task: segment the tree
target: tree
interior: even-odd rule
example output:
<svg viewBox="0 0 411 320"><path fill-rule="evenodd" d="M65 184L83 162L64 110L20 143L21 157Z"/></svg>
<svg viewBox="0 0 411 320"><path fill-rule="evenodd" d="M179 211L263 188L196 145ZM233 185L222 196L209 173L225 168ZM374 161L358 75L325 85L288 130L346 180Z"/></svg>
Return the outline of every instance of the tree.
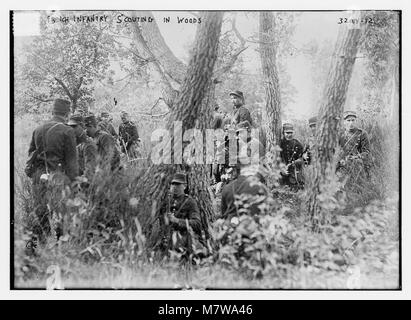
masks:
<svg viewBox="0 0 411 320"><path fill-rule="evenodd" d="M98 79L103 79L109 66L109 52L103 48L112 46L112 38L104 32L108 28L101 23L95 24L75 22L70 19L66 22L52 21L43 16L41 35L27 47L27 60L21 72L29 86L27 92L32 99L45 102L58 96L67 98L71 101L73 111L79 106L85 107L92 101L93 83Z"/></svg>
<svg viewBox="0 0 411 320"><path fill-rule="evenodd" d="M265 105L265 116L266 114L265 124L267 137L266 138L266 150L275 160L276 148L280 143L281 133L281 101L279 81L276 63L276 46L274 33L275 31L275 20L272 12L260 12L260 53L266 98Z"/></svg>
<svg viewBox="0 0 411 320"><path fill-rule="evenodd" d="M142 54L144 58L151 62L155 70L160 76L160 82L163 101L172 109L174 107L176 99L179 93L180 87L187 71L187 66L175 56L167 45L162 36L155 20L151 23L141 23L138 27L134 28L133 36L138 50ZM236 49L226 50L224 39L219 42L223 44L220 48L213 77L212 86L209 91L210 96L206 100L214 103L214 93L216 85L221 82L234 65L241 53L247 48L244 39L242 39L235 27L235 17L231 20L232 28L232 32L239 38L239 44ZM152 12L140 12L136 11L132 13L135 16L143 15L149 17L153 17ZM223 38L226 36L222 35Z"/></svg>
<svg viewBox="0 0 411 320"><path fill-rule="evenodd" d="M314 164L313 168L314 174L313 178L309 183L309 188L308 208L309 212L314 228L317 228L322 210L319 199L324 187L326 187L328 174L328 179L334 175L333 164L333 157L337 146L340 127L346 95L358 49L361 35L361 30L358 24L350 27L344 26L340 27L338 36L334 51L334 57L328 74L319 114L319 124L317 128L317 142L314 152Z"/></svg>
<svg viewBox="0 0 411 320"><path fill-rule="evenodd" d="M204 129L208 123L204 119L211 119L211 109L203 102L211 85L214 66L217 58L218 46L223 14L219 12L205 12L202 21L197 30L193 51L181 89L168 121L167 128L171 133L175 128L175 121L181 121L183 127L175 133L174 139L182 135L189 129L197 128ZM176 170L182 169L180 164L163 164L157 165L153 164L138 182L136 189L141 191L137 197L142 201L138 214L139 221L146 227L145 231L151 226L152 218L158 217L160 205L165 199L172 176ZM210 196L208 192L208 177L205 165L192 165L189 172L189 181L192 196L198 201L204 226L213 216ZM155 237L159 234L153 233L151 237ZM146 213L151 211L152 217Z"/></svg>

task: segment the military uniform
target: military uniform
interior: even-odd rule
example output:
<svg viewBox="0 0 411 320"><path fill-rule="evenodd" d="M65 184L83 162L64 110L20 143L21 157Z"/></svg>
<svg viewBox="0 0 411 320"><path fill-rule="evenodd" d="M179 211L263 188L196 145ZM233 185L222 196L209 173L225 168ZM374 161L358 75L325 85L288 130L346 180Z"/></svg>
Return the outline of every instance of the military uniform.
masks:
<svg viewBox="0 0 411 320"><path fill-rule="evenodd" d="M369 157L370 151L370 145L368 136L364 130L358 128L354 128L351 132L345 132L340 135L339 141L339 145L341 149L341 152L339 156L339 161L337 167L337 171L345 166L341 163L344 161L349 161L355 159L361 161L368 175L370 165L370 161Z"/></svg>
<svg viewBox="0 0 411 320"><path fill-rule="evenodd" d="M97 148L97 152L99 157L99 162L104 166L109 163L112 171L113 171L119 168L120 162L120 156L116 146L116 142L112 136L106 132L102 130L97 130L94 140Z"/></svg>
<svg viewBox="0 0 411 320"><path fill-rule="evenodd" d="M169 196L160 211L162 215L161 219L161 223L165 229L165 233L162 244L165 248L172 249L185 249L191 253L194 245L195 249L198 249L199 245L204 246L204 243L202 237L201 219L199 209L195 200L190 196L186 194L175 197ZM171 212L178 220L175 222L167 221L166 213ZM187 222L189 226L190 230L187 229Z"/></svg>
<svg viewBox="0 0 411 320"><path fill-rule="evenodd" d="M136 126L132 121L128 121L119 125L119 136L121 147L123 153L127 153L130 158L134 158L137 157L137 150L136 150L139 137L138 131Z"/></svg>
<svg viewBox="0 0 411 320"><path fill-rule="evenodd" d="M70 102L57 98L54 102L52 119L39 126L34 130L28 151L29 153L30 170L25 172L32 178L32 187L34 202L34 210L36 221L33 225L33 232L40 240L44 240L51 230L50 222L50 216L59 211L61 204L62 191L79 173L76 145L76 138L74 130L65 124L65 117L70 111ZM46 174L46 179L41 178ZM57 232L56 228L53 229Z"/></svg>
<svg viewBox="0 0 411 320"><path fill-rule="evenodd" d="M235 203L236 197L242 195L249 196L253 199L249 199L252 203L249 207L249 214L254 215L259 214L261 210L257 207L266 200L267 192L266 188L261 181L257 177L253 176L248 176L240 175L238 178L231 182L223 188L222 194L221 205L221 218L225 219L230 218L233 216L239 215L240 211L244 208L242 204Z"/></svg>
<svg viewBox="0 0 411 320"><path fill-rule="evenodd" d="M101 130L102 130L110 134L116 139L118 139L118 135L113 125L107 120L100 120L97 126L98 129Z"/></svg>
<svg viewBox="0 0 411 320"><path fill-rule="evenodd" d="M79 171L77 159L76 140L73 129L65 124L63 118L59 116L54 116L52 119L44 124L37 127L33 133L29 149L29 154L36 152L38 155L35 164L36 169L44 170L44 174L46 171L46 167L50 173L61 169L72 181L78 175Z"/></svg>
<svg viewBox="0 0 411 320"><path fill-rule="evenodd" d="M302 186L303 184L301 171L303 162L302 158L303 152L303 145L296 139L288 140L284 138L280 142L281 151L280 154L281 160L285 165L289 165L288 170L288 174L281 173L282 177L280 182L284 185L288 185L293 187L298 186Z"/></svg>
<svg viewBox="0 0 411 320"><path fill-rule="evenodd" d="M90 182L94 175L95 170L97 163L97 158L98 154L97 147L92 138L87 137L86 141L83 142L77 146L78 155L79 159L79 168L80 174L85 176Z"/></svg>

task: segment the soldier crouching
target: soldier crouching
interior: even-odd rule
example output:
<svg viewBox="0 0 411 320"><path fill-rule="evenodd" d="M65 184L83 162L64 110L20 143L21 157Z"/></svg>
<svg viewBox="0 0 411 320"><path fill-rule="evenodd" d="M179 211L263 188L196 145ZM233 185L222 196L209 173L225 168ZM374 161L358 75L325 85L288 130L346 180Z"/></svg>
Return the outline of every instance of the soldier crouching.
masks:
<svg viewBox="0 0 411 320"><path fill-rule="evenodd" d="M195 200L184 192L187 186L186 174L181 173L176 173L173 177L170 188L170 193L160 209L160 223L163 233L161 238L156 247L167 254L172 250L180 254L183 261L193 261L192 258L202 256L206 253L204 240L201 235L202 226L200 214L198 206Z"/></svg>

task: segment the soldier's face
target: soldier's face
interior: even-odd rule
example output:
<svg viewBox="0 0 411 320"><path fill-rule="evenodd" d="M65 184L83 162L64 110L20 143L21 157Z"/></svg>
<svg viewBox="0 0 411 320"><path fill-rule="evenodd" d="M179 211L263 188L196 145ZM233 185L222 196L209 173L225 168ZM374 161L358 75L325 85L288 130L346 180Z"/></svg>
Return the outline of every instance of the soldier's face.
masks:
<svg viewBox="0 0 411 320"><path fill-rule="evenodd" d="M351 116L347 117L344 121L345 129L348 131L352 130L355 126L356 122L356 118Z"/></svg>
<svg viewBox="0 0 411 320"><path fill-rule="evenodd" d="M231 98L231 102L232 102L234 106L239 106L243 105L243 102L241 98L237 96L233 95L231 95L230 98Z"/></svg>
<svg viewBox="0 0 411 320"><path fill-rule="evenodd" d="M88 136L93 137L94 137L97 130L97 128L93 126L86 126L86 132Z"/></svg>
<svg viewBox="0 0 411 320"><path fill-rule="evenodd" d="M121 119L123 123L127 122L129 117L127 116L129 115L123 114L121 117Z"/></svg>
<svg viewBox="0 0 411 320"><path fill-rule="evenodd" d="M172 183L171 182L170 191L173 195L180 195L184 193L185 185L186 184Z"/></svg>
<svg viewBox="0 0 411 320"><path fill-rule="evenodd" d="M315 135L316 131L316 124L311 124L313 125L310 125L311 134L314 135Z"/></svg>
<svg viewBox="0 0 411 320"><path fill-rule="evenodd" d="M77 126L73 127L76 137L77 144L78 144L82 143L85 139L86 137L86 133L83 127L79 125L75 125Z"/></svg>
<svg viewBox="0 0 411 320"><path fill-rule="evenodd" d="M290 140L294 138L293 137L294 132L292 131L287 131L283 133L285 134L284 135L286 140Z"/></svg>

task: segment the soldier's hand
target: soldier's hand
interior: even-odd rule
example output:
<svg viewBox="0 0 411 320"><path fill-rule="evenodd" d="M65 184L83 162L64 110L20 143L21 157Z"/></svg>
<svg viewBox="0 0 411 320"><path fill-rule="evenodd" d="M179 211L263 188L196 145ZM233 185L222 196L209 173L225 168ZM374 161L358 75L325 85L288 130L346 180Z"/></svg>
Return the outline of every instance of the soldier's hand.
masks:
<svg viewBox="0 0 411 320"><path fill-rule="evenodd" d="M345 160L340 160L339 163L341 166L345 166L346 162Z"/></svg>

